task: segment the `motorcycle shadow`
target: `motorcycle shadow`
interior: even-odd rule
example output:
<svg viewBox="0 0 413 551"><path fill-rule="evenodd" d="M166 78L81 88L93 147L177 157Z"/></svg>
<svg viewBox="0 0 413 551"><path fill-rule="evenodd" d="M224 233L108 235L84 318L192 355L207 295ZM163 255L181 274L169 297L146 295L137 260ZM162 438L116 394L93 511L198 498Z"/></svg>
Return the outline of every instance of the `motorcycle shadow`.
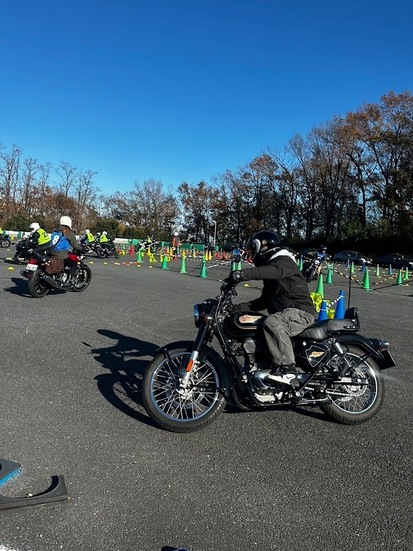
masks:
<svg viewBox="0 0 413 551"><path fill-rule="evenodd" d="M33 299L33 298L28 290L28 285L26 279L11 277L11 281L16 286L5 287L4 290L12 294L18 295L27 298ZM53 291L48 294L48 297L51 297L55 295L60 295L65 293L65 290L53 289Z"/></svg>
<svg viewBox="0 0 413 551"><path fill-rule="evenodd" d="M143 374L147 365L154 355L159 345L104 329L99 329L97 333L116 341L112 346L100 348L91 348L90 352L94 357L109 373L104 373L95 377L99 390L106 400L120 411L137 420L151 426L155 426L154 422L149 418L143 405L142 394L142 382ZM87 343L82 343L88 346L92 346Z"/></svg>

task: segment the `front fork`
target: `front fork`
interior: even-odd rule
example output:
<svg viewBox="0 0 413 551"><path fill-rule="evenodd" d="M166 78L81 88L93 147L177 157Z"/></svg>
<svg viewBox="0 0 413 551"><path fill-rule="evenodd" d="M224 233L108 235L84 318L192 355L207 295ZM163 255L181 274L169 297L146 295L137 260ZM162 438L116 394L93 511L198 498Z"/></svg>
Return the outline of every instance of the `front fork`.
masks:
<svg viewBox="0 0 413 551"><path fill-rule="evenodd" d="M200 354L205 347L209 339L210 332L210 328L208 324L203 324L200 328L198 332L197 336L195 340L191 355L185 369L185 372L182 377L182 387L188 387L192 370L198 363L198 359Z"/></svg>

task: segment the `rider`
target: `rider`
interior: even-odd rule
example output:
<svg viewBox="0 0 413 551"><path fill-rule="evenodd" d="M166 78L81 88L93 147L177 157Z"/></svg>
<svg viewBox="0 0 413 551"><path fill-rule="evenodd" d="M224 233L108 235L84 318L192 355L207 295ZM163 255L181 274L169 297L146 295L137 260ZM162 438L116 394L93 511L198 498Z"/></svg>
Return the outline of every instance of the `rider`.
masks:
<svg viewBox="0 0 413 551"><path fill-rule="evenodd" d="M50 241L51 239L49 235L45 230L41 228L39 223L35 222L30 224L30 242L33 248L46 246Z"/></svg>
<svg viewBox="0 0 413 551"><path fill-rule="evenodd" d="M271 373L267 376L270 380L294 386L298 385L297 373L292 343L290 337L298 334L315 321L315 311L307 284L297 265L295 257L289 250L280 246L280 239L273 231L261 230L248 241L247 250L252 259L255 267L232 272L226 281L230 283L253 280L263 280L263 286L261 295L248 303L237 305L239 309L256 311L267 310L269 315L265 319L262 326L267 345L272 358Z"/></svg>
<svg viewBox="0 0 413 551"><path fill-rule="evenodd" d="M84 240L87 240L87 244L90 246L95 242L95 238L89 229L86 229L85 232Z"/></svg>
<svg viewBox="0 0 413 551"><path fill-rule="evenodd" d="M325 245L321 245L319 249L316 254L318 259L321 261L326 261L328 257L327 252L327 248Z"/></svg>
<svg viewBox="0 0 413 551"><path fill-rule="evenodd" d="M107 243L109 241L107 237L107 231L103 231L100 236L99 239L99 243Z"/></svg>
<svg viewBox="0 0 413 551"><path fill-rule="evenodd" d="M49 252L51 258L60 259L64 260L66 265L70 266L69 276L69 280L72 280L76 270L77 263L68 258L68 254L70 250L82 252L84 251L83 247L76 242L76 237L72 229L72 219L68 216L62 216L59 221L59 230L52 233L51 238L51 244Z"/></svg>

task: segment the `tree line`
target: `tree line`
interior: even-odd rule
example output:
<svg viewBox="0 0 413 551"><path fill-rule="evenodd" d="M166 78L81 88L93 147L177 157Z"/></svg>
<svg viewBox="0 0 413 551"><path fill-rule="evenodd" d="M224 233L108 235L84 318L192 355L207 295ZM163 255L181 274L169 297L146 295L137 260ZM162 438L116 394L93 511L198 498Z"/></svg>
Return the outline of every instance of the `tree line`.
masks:
<svg viewBox="0 0 413 551"><path fill-rule="evenodd" d="M244 241L253 233L261 228L274 229L287 244L298 247L323 242L335 248L361 248L368 253L398 248L405 252L413 252L413 94L388 92L376 103L368 103L343 116L336 116L312 130L306 136L296 135L281 149L268 149L245 165L216 176L209 182L181 183L175 192L155 179L134 183L132 189L126 193L102 194L93 181L97 173L91 170L82 170L62 160L54 170L50 164L40 164L35 159L23 157L22 149L14 145L10 150L0 145L0 221L2 226L25 229L33 219L52 229L62 213L71 215L77 230L100 228L124 237L144 237L149 234L160 240L168 240L174 231L179 230L182 241L204 242L214 239L221 244Z"/></svg>

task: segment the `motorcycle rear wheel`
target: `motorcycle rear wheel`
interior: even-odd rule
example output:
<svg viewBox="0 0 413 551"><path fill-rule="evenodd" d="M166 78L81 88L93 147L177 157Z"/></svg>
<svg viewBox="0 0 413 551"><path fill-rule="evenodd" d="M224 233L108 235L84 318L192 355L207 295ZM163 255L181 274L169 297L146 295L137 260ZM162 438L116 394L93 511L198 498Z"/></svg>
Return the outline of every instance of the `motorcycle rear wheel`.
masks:
<svg viewBox="0 0 413 551"><path fill-rule="evenodd" d="M224 409L226 402L222 389L222 367L214 357L214 352L208 348L199 356L199 364L193 368L190 378L190 386L186 389L181 387L180 382L191 354L191 349L180 348L171 350L166 354L162 352L156 355L145 371L142 388L144 406L149 416L162 428L173 432L188 433L202 429L214 421Z"/></svg>
<svg viewBox="0 0 413 551"><path fill-rule="evenodd" d="M91 281L92 275L91 268L90 270L89 266L83 265L85 266L79 266L76 271L74 277L75 279L73 289L74 292L81 292L85 290L89 285Z"/></svg>
<svg viewBox="0 0 413 551"><path fill-rule="evenodd" d="M375 416L381 407L384 399L384 384L380 369L375 361L371 358L361 359L364 354L363 350L353 345L348 347L346 358L353 365L346 374L346 377L354 377L355 381L359 379L362 384L336 383L326 390L332 401L331 403L322 404L320 407L329 417L343 424L352 425L360 424L369 420Z"/></svg>
<svg viewBox="0 0 413 551"><path fill-rule="evenodd" d="M5 239L0 239L0 244L2 248L9 248L11 245L11 240L7 238Z"/></svg>
<svg viewBox="0 0 413 551"><path fill-rule="evenodd" d="M28 288L30 293L33 298L41 298L45 296L50 292L51 288L42 280L41 276L42 272L39 268L31 277L28 282Z"/></svg>

